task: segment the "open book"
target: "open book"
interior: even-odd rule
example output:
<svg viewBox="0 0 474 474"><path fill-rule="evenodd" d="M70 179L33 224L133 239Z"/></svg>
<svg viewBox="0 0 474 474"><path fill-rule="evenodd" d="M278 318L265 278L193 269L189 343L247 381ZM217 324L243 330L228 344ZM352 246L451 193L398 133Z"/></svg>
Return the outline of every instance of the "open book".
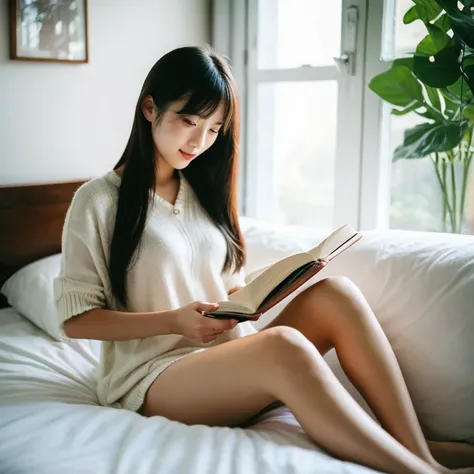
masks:
<svg viewBox="0 0 474 474"><path fill-rule="evenodd" d="M221 319L235 319L239 321L256 320L263 314L292 293L322 269L334 258L359 240L362 236L347 224L334 231L315 247L305 252L297 253L287 257L267 267L254 279L241 289L231 294L228 300L219 302L219 308L215 311L203 313L206 316Z"/></svg>

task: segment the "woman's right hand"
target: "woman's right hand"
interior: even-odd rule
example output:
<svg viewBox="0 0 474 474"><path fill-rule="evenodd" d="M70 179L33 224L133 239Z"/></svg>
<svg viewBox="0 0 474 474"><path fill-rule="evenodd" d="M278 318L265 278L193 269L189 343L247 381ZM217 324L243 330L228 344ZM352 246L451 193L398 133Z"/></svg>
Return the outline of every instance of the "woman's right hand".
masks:
<svg viewBox="0 0 474 474"><path fill-rule="evenodd" d="M188 338L201 343L206 343L211 342L218 338L224 331L232 329L238 324L238 320L222 320L206 317L202 313L206 311L215 311L220 306L216 303L211 303L196 301L172 311L173 315L173 322L174 332L182 335Z"/></svg>

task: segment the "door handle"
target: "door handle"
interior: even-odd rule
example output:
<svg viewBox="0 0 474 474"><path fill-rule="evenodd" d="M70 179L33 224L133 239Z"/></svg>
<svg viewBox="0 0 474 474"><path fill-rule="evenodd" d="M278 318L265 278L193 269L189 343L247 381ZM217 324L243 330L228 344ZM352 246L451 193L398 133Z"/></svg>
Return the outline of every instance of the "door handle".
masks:
<svg viewBox="0 0 474 474"><path fill-rule="evenodd" d="M334 57L337 69L342 72L348 75L354 76L356 72L357 33L358 21L358 6L350 6L345 10L343 19L342 32L343 36L342 40L341 55L340 57Z"/></svg>

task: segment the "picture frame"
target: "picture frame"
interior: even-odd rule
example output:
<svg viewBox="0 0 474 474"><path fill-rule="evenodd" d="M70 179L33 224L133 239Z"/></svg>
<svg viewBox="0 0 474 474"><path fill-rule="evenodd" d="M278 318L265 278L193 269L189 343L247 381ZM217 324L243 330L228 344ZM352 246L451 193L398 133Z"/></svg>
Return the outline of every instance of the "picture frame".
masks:
<svg viewBox="0 0 474 474"><path fill-rule="evenodd" d="M10 60L57 62L64 63L89 63L88 38L87 0L10 0Z"/></svg>

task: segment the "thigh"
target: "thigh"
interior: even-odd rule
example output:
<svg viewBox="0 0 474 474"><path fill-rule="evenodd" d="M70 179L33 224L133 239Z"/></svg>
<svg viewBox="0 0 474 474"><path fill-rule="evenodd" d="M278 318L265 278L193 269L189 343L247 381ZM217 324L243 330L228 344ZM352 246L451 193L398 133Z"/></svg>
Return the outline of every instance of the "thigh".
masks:
<svg viewBox="0 0 474 474"><path fill-rule="evenodd" d="M241 426L262 409L275 401L265 388L270 382L265 377L272 377L269 368L268 336L262 333L257 333L212 347L204 351L192 354L176 361L161 373L147 391L144 402L139 412L146 416L158 415L188 424L203 424L211 426Z"/></svg>

